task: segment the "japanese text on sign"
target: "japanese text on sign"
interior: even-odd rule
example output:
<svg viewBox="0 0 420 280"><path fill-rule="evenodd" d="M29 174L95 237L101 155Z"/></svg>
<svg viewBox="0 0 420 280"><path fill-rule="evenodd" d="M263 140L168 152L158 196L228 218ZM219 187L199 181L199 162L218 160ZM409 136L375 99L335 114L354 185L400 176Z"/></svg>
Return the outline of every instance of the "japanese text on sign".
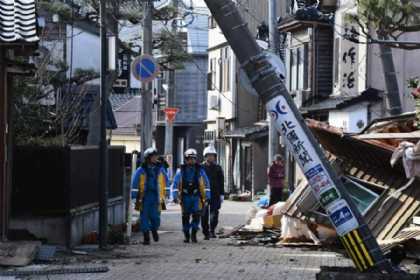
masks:
<svg viewBox="0 0 420 280"><path fill-rule="evenodd" d="M295 154L297 159L301 162L302 166L304 166L308 163L313 161L305 146L304 147L305 142L301 140L295 130L296 126L292 121L287 120L282 123L281 127L282 131L286 137L290 144Z"/></svg>

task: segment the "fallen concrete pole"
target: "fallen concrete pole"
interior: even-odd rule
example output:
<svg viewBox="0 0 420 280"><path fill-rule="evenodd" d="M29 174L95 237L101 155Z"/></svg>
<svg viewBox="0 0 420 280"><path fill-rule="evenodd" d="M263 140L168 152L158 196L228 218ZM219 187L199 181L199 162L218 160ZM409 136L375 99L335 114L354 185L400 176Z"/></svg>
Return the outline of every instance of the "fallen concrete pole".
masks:
<svg viewBox="0 0 420 280"><path fill-rule="evenodd" d="M331 167L318 143L305 123L283 82L279 71L280 67L276 61L276 57L263 52L257 44L243 20L235 3L230 0L205 0L207 5L234 52L242 67L245 71L253 86L266 105L267 110L275 121L276 127L284 137L289 150L293 152L295 158L305 175L316 197L326 211L343 244L358 270L362 272L370 271L387 272L392 272L394 269L391 264L384 256L378 244L357 208L347 193L342 183Z"/></svg>

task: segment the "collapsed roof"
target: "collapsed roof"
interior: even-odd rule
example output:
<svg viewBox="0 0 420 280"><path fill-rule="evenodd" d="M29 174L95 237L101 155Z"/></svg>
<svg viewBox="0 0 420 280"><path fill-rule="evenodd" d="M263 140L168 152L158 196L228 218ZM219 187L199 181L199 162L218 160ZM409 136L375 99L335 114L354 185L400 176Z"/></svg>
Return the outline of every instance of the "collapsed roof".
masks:
<svg viewBox="0 0 420 280"><path fill-rule="evenodd" d="M416 179L413 185L395 196L388 199L394 192L406 184L408 180L401 162L391 168L390 161L392 154L398 145L403 139L369 139L368 135L386 133L391 127L395 133L413 133L414 127L410 126L414 121L414 113L401 116L379 120L368 126L362 134L356 135L345 134L339 129L322 122L311 120L307 121L308 125L323 147L328 158L338 172L346 181L352 183L345 186L360 208L364 217L372 232L379 242L396 238L401 231L410 223L412 219L420 210L420 190L419 185L420 181ZM288 215L302 219L312 218L321 223L329 223L319 210L319 206L312 196L310 189L304 182L287 201L283 212ZM411 142L420 139L410 138Z"/></svg>

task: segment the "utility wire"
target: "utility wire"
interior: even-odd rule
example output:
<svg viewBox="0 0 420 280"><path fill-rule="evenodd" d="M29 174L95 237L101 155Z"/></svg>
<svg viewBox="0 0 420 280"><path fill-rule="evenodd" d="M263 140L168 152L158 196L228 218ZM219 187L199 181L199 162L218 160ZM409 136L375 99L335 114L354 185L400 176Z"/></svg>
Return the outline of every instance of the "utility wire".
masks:
<svg viewBox="0 0 420 280"><path fill-rule="evenodd" d="M212 80L211 84L214 89L229 102L233 105L238 105L242 111L250 113L254 113L252 111L242 107L228 97L217 87L213 81ZM191 58L191 61L199 72L205 77L207 78L207 71L204 71L201 67L190 54ZM177 44L182 48L184 48L184 47L177 39L174 34L172 34L168 28L164 25L165 30L170 34L170 38Z"/></svg>

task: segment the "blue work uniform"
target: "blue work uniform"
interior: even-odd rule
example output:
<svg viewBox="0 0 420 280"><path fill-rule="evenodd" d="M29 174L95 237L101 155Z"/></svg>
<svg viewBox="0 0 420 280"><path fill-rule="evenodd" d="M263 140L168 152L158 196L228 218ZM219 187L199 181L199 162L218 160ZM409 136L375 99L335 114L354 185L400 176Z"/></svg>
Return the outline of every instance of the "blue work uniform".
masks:
<svg viewBox="0 0 420 280"><path fill-rule="evenodd" d="M189 165L182 165L175 175L172 189L173 191L173 198L180 200L182 211L182 217L183 231L188 233L191 229L196 232L199 228L201 212L205 202L210 199L210 188L208 179L203 168L199 165L187 166ZM192 216L192 221L189 220Z"/></svg>
<svg viewBox="0 0 420 280"><path fill-rule="evenodd" d="M140 212L140 227L143 232L153 231L157 231L160 226L160 216L162 204L165 198L165 192L168 181L165 170L160 165L151 165L143 164L136 172L132 181L132 188L138 190L136 200L137 207Z"/></svg>

